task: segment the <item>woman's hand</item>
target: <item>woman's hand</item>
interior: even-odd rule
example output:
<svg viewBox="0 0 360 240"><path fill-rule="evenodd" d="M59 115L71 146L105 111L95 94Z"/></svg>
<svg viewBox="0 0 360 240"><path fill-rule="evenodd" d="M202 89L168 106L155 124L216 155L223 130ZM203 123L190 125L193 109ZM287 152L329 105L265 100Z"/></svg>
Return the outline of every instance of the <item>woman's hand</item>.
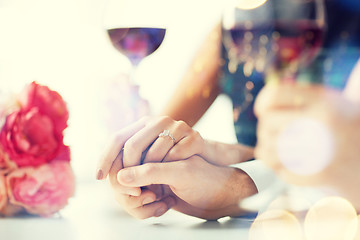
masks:
<svg viewBox="0 0 360 240"><path fill-rule="evenodd" d="M183 121L176 121L168 117L146 117L119 131L112 140L103 158L99 163L97 174L97 179L104 179L107 175L111 166L120 153L122 154L121 163L121 168L129 167L151 162L174 161L182 159L186 159L197 154L210 163L221 166L225 166L245 161L253 158L253 148L237 144L227 144L203 139L200 134ZM169 135L159 136L165 129Z"/></svg>
<svg viewBox="0 0 360 240"><path fill-rule="evenodd" d="M204 141L198 132L194 130L182 121L176 121L168 117L145 117L120 131L113 139L104 157L99 164L97 176L97 179L104 179L108 174L111 167L116 163L116 167L117 171L124 168L152 162L173 161L182 159L186 159L194 155L202 153L204 146ZM118 184L111 184L117 188L116 192L134 197L143 197L144 187L142 190L138 187L125 187ZM151 194L157 195L156 200L161 197L158 192L162 189L157 186L146 187L147 195ZM165 129L169 135L163 134Z"/></svg>
<svg viewBox="0 0 360 240"><path fill-rule="evenodd" d="M172 161L180 159L185 159L197 154L202 154L204 147L204 141L198 132L194 130L183 121L176 121L168 117L147 117L138 121L116 134L111 143L109 148L106 153L104 158L99 163L97 178L101 179L105 178L109 171L111 166L121 151L122 153L122 161L121 168L129 167L151 162ZM164 133L164 130L168 131L168 135L159 136L159 134Z"/></svg>

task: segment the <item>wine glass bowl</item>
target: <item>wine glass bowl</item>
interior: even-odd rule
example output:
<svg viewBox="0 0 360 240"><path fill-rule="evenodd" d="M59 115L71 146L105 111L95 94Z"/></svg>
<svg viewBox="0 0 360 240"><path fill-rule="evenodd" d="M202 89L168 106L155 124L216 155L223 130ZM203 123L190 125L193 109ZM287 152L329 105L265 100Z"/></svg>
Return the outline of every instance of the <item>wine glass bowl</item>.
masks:
<svg viewBox="0 0 360 240"><path fill-rule="evenodd" d="M108 0L105 6L105 9L103 17L103 23L106 34L115 49L127 58L130 62L133 68L131 73L134 73L139 64L142 60L155 52L161 45L165 37L166 29L166 21L163 9L164 1L160 0L149 1L143 0ZM132 74L130 78L134 78L134 74Z"/></svg>
<svg viewBox="0 0 360 240"><path fill-rule="evenodd" d="M159 48L164 38L166 29L162 28L135 27L133 28L115 28L107 30L109 37L114 47L128 58L132 64L132 65L137 66L140 62L140 61L154 52Z"/></svg>
<svg viewBox="0 0 360 240"><path fill-rule="evenodd" d="M254 70L264 74L266 80L273 79L275 74L278 80L290 80L295 81L298 70L308 66L316 56L321 47L324 29L324 8L322 0L268 0L260 2L261 4L253 8L249 8L241 4L233 5L226 9L223 16L223 22L224 44L229 54L230 60L240 64L244 64L244 74L249 77Z"/></svg>
<svg viewBox="0 0 360 240"><path fill-rule="evenodd" d="M168 18L166 9L168 9L167 4L165 0L154 0L150 1L144 0L107 0L104 6L102 28L108 42L119 55L124 57L129 61L129 65L123 64L118 66L121 73L110 79L105 90L104 98L106 117L105 125L109 132L117 131L146 115L151 115L151 110L149 101L144 95L141 88L142 84L142 80L138 76L137 72L140 68L140 64L144 59L153 54L159 49L162 44L165 37ZM146 79L148 82L152 79Z"/></svg>

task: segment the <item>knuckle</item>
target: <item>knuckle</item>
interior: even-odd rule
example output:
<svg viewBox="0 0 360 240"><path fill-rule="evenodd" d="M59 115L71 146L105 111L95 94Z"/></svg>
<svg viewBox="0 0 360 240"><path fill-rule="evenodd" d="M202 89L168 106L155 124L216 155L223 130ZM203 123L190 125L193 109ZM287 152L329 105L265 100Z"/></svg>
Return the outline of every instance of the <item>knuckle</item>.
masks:
<svg viewBox="0 0 360 240"><path fill-rule="evenodd" d="M187 133L193 130L192 129L186 122L185 122L181 120L180 120L176 122L175 130Z"/></svg>
<svg viewBox="0 0 360 240"><path fill-rule="evenodd" d="M171 149L168 153L168 158L172 160L179 160L183 158L183 151L179 148L174 147L174 148Z"/></svg>
<svg viewBox="0 0 360 240"><path fill-rule="evenodd" d="M124 134L122 130L117 131L111 138L111 141L112 143L116 143L123 142L124 138Z"/></svg>
<svg viewBox="0 0 360 240"><path fill-rule="evenodd" d="M155 121L154 119L154 124L157 125L166 125L170 124L173 120L168 116L162 116L158 117Z"/></svg>
<svg viewBox="0 0 360 240"><path fill-rule="evenodd" d="M147 163L143 165L142 172L141 174L145 176L150 175L155 171L155 165L152 163Z"/></svg>
<svg viewBox="0 0 360 240"><path fill-rule="evenodd" d="M129 139L126 143L125 141L124 147L124 151L125 149L127 153L131 152L136 151L137 148L138 150L138 145L140 144L136 143L138 142L132 139Z"/></svg>
<svg viewBox="0 0 360 240"><path fill-rule="evenodd" d="M187 140L188 144L197 144L199 140L201 140L200 134L199 136L196 132L193 132L187 136Z"/></svg>
<svg viewBox="0 0 360 240"><path fill-rule="evenodd" d="M192 134L195 139L199 140L203 140L202 136L201 135L198 131L194 130Z"/></svg>
<svg viewBox="0 0 360 240"><path fill-rule="evenodd" d="M184 121L180 120L178 121L177 122L177 126L180 128L189 128L188 123L187 125Z"/></svg>

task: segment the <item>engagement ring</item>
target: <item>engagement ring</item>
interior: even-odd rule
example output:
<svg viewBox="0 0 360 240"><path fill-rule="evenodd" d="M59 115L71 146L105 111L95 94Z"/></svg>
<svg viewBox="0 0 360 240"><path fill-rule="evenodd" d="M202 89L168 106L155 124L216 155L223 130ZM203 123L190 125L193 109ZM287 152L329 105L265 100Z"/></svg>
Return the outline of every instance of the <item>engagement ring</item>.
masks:
<svg viewBox="0 0 360 240"><path fill-rule="evenodd" d="M175 139L172 135L169 130L164 130L163 132L159 134L159 137L166 137L167 136L171 138L174 144L176 144L176 140Z"/></svg>

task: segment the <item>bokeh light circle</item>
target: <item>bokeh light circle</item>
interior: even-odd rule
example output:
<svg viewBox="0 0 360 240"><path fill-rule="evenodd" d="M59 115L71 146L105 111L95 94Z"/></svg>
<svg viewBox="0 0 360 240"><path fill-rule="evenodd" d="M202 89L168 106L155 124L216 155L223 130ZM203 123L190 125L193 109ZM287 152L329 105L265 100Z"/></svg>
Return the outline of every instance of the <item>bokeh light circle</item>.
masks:
<svg viewBox="0 0 360 240"><path fill-rule="evenodd" d="M290 123L279 135L277 141L277 152L280 160L287 169L292 172L299 175L310 175L318 173L328 166L333 158L334 152L334 137L326 126L319 121L308 118L300 118Z"/></svg>
<svg viewBox="0 0 360 240"><path fill-rule="evenodd" d="M304 229L307 240L353 240L357 229L358 221L356 211L350 202L345 199L338 197L327 197L322 199L317 202L311 207L306 215L304 223Z"/></svg>
<svg viewBox="0 0 360 240"><path fill-rule="evenodd" d="M357 224L357 228L355 236L353 240L360 240L360 215L358 215L357 220L358 218Z"/></svg>
<svg viewBox="0 0 360 240"><path fill-rule="evenodd" d="M290 240L303 240L303 235L300 223L294 215L287 211L283 210L273 209L275 210L268 210L263 213L256 218L250 228L249 233L249 240Z"/></svg>

